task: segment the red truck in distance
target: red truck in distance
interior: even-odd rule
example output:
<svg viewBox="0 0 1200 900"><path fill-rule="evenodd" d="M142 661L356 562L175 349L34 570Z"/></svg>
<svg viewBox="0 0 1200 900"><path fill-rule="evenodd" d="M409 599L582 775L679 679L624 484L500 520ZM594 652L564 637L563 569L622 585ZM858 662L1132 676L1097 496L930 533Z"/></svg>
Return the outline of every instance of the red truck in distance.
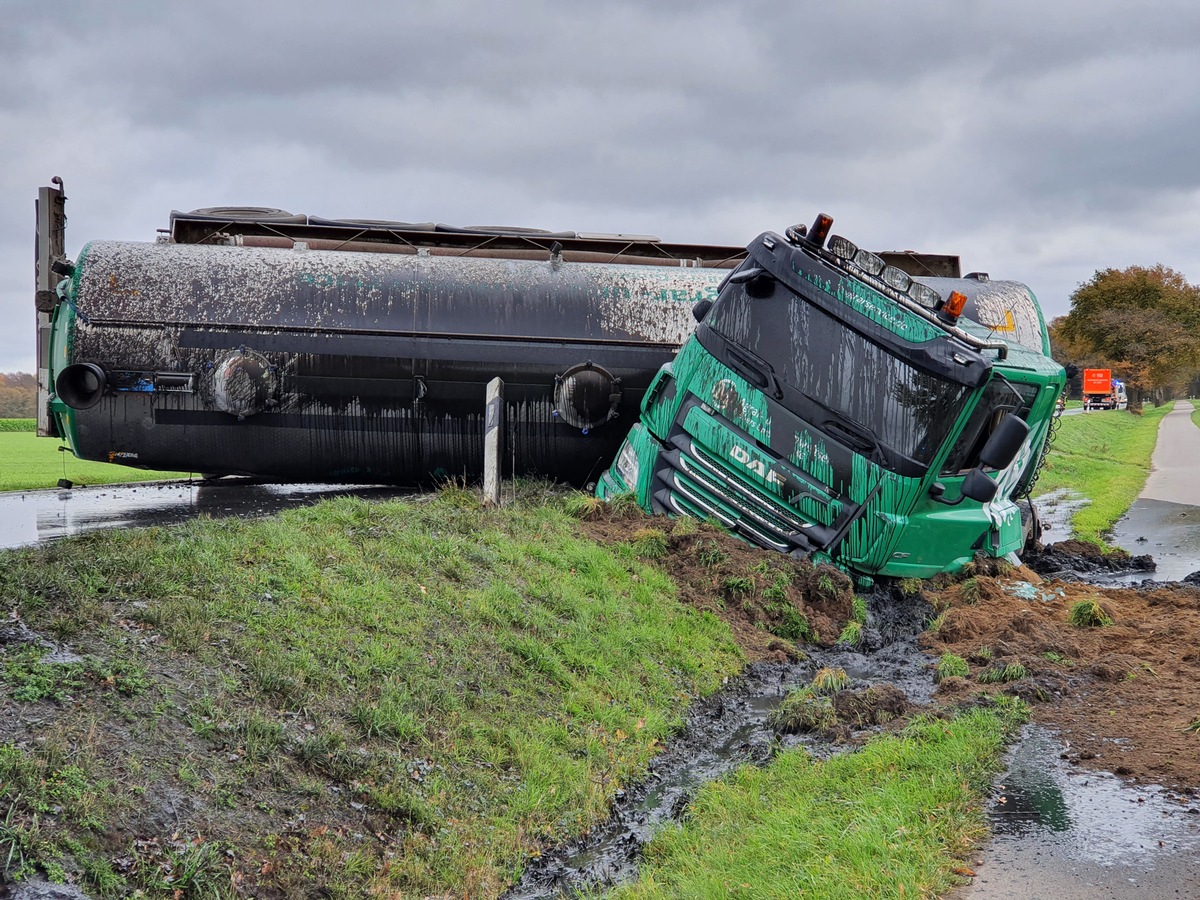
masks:
<svg viewBox="0 0 1200 900"><path fill-rule="evenodd" d="M1084 410L1099 409L1123 409L1127 407L1127 397L1124 382L1112 378L1111 369L1084 369L1082 391Z"/></svg>

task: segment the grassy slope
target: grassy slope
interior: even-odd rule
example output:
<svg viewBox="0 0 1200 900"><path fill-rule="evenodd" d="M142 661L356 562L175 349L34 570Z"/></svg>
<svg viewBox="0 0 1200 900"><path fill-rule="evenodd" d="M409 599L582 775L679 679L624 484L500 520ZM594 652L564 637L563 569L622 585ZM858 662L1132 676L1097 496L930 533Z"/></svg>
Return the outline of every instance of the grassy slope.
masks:
<svg viewBox="0 0 1200 900"><path fill-rule="evenodd" d="M1102 537L1128 509L1144 486L1162 417L1170 411L1171 404L1156 408L1147 405L1142 416L1120 411L1093 412L1061 418L1058 432L1036 486L1038 495L1065 489L1085 495L1091 502L1076 513L1072 523L1076 537L1103 544Z"/></svg>
<svg viewBox="0 0 1200 900"><path fill-rule="evenodd" d="M41 870L80 881L96 896L119 896L137 887L153 897L425 895L495 897L544 843L579 833L603 816L613 792L645 766L692 697L713 690L742 664L725 623L679 605L671 581L635 556L634 544L602 547L580 539L561 502L536 496L503 510L482 509L471 494L451 490L431 499L373 504L348 498L254 522L198 521L179 528L100 533L0 555L0 595L25 625L80 654L76 663L47 665L39 644L12 645L0 655L6 689L0 739L0 854L11 872ZM800 750L783 755L767 772L746 771L701 793L694 821L729 835L684 865L711 887L723 878L749 879L756 893L770 897L781 867L823 891L848 882L863 896L888 896L877 861L911 890L948 884L963 842L978 833L980 774L994 765L1000 718L981 711L960 725L940 722L828 763L812 763ZM665 844L645 882L652 892L677 882L682 850ZM876 808L893 811L895 829L876 827Z"/></svg>
<svg viewBox="0 0 1200 900"><path fill-rule="evenodd" d="M60 444L54 440L36 437L32 428L25 428L25 423L33 424L33 420L11 420L0 420L0 491L42 489L55 487L60 479L66 478L77 484L89 485L161 480L188 477L182 474L138 469L125 466L79 460L68 451L60 450Z"/></svg>
<svg viewBox="0 0 1200 900"><path fill-rule="evenodd" d="M604 815L613 790L645 765L692 696L712 691L742 664L724 623L678 604L670 581L622 548L611 550L574 537L573 521L558 508L535 502L500 511L481 509L471 495L449 491L427 502L373 504L348 498L254 522L198 521L180 528L97 534L0 556L0 597L35 631L68 645L83 658L70 666L43 665L44 646L6 650L0 801L10 806L0 832L0 856L78 878L103 897L138 887L162 897L191 883L187 897L241 890L253 896L366 896L368 889L493 897L543 841L577 833Z"/></svg>

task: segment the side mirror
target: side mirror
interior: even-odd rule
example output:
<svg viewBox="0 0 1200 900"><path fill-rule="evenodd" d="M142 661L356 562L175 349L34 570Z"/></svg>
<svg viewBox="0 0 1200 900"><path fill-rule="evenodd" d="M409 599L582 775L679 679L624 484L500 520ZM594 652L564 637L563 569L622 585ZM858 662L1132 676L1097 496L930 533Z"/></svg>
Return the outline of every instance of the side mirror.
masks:
<svg viewBox="0 0 1200 900"><path fill-rule="evenodd" d="M998 489L997 483L986 474L982 468L975 468L970 471L964 479L961 486L961 495L975 501L986 503L994 498Z"/></svg>
<svg viewBox="0 0 1200 900"><path fill-rule="evenodd" d="M702 322L705 317L713 305L712 301L708 299L702 299L694 304L692 308L692 315L697 322Z"/></svg>
<svg viewBox="0 0 1200 900"><path fill-rule="evenodd" d="M736 272L729 276L729 282L735 284L744 284L764 274L764 270L759 267L751 267Z"/></svg>
<svg viewBox="0 0 1200 900"><path fill-rule="evenodd" d="M982 465L998 469L1005 469L1013 460L1029 434L1029 425L1011 412L1003 418L990 436L980 454L980 461Z"/></svg>
<svg viewBox="0 0 1200 900"><path fill-rule="evenodd" d="M728 278L729 283L744 285L747 295L755 299L761 300L770 298L774 294L776 279L761 267L752 267L735 272Z"/></svg>

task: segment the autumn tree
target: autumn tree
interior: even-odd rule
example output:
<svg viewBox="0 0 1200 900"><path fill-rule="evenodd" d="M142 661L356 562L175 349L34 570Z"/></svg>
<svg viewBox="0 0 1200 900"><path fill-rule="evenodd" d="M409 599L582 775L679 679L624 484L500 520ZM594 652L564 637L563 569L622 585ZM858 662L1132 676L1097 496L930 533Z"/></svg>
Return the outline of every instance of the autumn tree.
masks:
<svg viewBox="0 0 1200 900"><path fill-rule="evenodd" d="M1052 322L1051 336L1056 345L1056 357L1080 366L1112 368L1138 396L1162 396L1164 392L1182 390L1200 365L1200 289L1188 283L1182 275L1163 265L1150 268L1135 266L1122 270L1102 269L1072 294L1070 314Z"/></svg>
<svg viewBox="0 0 1200 900"><path fill-rule="evenodd" d="M32 418L36 416L36 404L37 388L35 376L25 373L0 373L0 418Z"/></svg>

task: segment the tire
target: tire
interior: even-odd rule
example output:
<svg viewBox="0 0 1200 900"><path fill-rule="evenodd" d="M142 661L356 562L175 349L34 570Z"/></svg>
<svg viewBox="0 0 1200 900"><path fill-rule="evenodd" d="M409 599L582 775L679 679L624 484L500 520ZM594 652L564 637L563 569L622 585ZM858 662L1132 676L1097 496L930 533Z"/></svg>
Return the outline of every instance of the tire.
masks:
<svg viewBox="0 0 1200 900"><path fill-rule="evenodd" d="M1036 554L1041 543L1042 531L1036 509L1030 499L1016 501L1021 516L1022 530L1024 538L1019 556L1023 559L1028 555Z"/></svg>

